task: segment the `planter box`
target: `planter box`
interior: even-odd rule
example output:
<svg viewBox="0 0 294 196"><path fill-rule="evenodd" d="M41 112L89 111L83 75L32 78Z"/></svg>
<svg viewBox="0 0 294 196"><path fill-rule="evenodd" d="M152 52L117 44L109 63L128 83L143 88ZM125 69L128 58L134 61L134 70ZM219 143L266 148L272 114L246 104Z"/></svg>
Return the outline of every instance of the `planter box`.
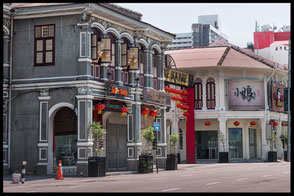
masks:
<svg viewBox="0 0 294 196"><path fill-rule="evenodd" d="M219 152L219 163L228 163L229 161L229 153L227 152Z"/></svg>
<svg viewBox="0 0 294 196"><path fill-rule="evenodd" d="M287 161L287 151L284 151L284 161Z"/></svg>
<svg viewBox="0 0 294 196"><path fill-rule="evenodd" d="M173 154L169 154L171 155L167 155L166 166L166 170L177 170L178 156L179 155Z"/></svg>
<svg viewBox="0 0 294 196"><path fill-rule="evenodd" d="M275 151L268 151L268 162L277 162L277 152Z"/></svg>
<svg viewBox="0 0 294 196"><path fill-rule="evenodd" d="M153 156L151 155L140 155L139 158L139 160L138 173L153 173Z"/></svg>
<svg viewBox="0 0 294 196"><path fill-rule="evenodd" d="M104 157L89 157L88 160L88 176L91 177L104 177L106 174L106 158Z"/></svg>

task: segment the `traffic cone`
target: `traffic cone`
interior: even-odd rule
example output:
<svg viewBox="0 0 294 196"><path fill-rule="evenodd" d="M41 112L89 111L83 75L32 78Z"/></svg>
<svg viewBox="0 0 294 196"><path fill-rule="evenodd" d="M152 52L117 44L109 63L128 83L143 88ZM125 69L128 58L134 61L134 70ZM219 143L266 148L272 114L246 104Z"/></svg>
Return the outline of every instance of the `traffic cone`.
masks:
<svg viewBox="0 0 294 196"><path fill-rule="evenodd" d="M56 180L64 180L63 176L62 165L61 160L60 160L58 165L58 169L57 173Z"/></svg>

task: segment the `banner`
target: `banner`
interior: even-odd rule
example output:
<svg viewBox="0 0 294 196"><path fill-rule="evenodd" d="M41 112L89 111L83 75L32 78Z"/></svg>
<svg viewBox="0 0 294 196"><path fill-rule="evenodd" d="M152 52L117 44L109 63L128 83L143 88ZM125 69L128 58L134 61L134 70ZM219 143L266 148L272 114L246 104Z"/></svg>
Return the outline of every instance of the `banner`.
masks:
<svg viewBox="0 0 294 196"><path fill-rule="evenodd" d="M272 88L271 91L272 110L275 111L280 112L284 112L284 103L285 99L284 92L284 86L285 85L272 82L271 87Z"/></svg>
<svg viewBox="0 0 294 196"><path fill-rule="evenodd" d="M264 86L264 81L262 80L228 80L228 109L237 110L260 110L265 109L265 105Z"/></svg>

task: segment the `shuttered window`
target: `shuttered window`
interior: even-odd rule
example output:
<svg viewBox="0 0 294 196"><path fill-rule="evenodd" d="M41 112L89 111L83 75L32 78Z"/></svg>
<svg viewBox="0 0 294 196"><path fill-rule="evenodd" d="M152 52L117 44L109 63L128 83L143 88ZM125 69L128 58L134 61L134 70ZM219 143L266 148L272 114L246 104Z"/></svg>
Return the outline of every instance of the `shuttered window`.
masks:
<svg viewBox="0 0 294 196"><path fill-rule="evenodd" d="M195 82L195 109L197 110L201 110L203 105L202 96L202 81L201 79L197 79Z"/></svg>
<svg viewBox="0 0 294 196"><path fill-rule="evenodd" d="M35 66L54 65L55 63L55 26L56 25L53 24L49 25L35 26L35 47L34 58Z"/></svg>
<svg viewBox="0 0 294 196"><path fill-rule="evenodd" d="M215 83L213 78L209 78L207 81L206 87L207 97L207 109L214 109L215 107Z"/></svg>

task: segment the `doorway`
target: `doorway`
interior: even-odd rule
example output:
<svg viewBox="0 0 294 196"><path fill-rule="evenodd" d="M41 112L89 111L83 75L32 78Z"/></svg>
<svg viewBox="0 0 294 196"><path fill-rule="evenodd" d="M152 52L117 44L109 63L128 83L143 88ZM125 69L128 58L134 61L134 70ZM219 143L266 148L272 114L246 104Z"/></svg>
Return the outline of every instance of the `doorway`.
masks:
<svg viewBox="0 0 294 196"><path fill-rule="evenodd" d="M256 133L256 129L250 128L249 129L249 149L250 159L256 159L257 157L257 142Z"/></svg>
<svg viewBox="0 0 294 196"><path fill-rule="evenodd" d="M218 148L217 131L196 131L195 135L196 153L196 159L217 159L218 157Z"/></svg>
<svg viewBox="0 0 294 196"><path fill-rule="evenodd" d="M243 158L243 149L242 144L243 146L242 137L242 128L229 128L229 158Z"/></svg>
<svg viewBox="0 0 294 196"><path fill-rule="evenodd" d="M63 161L62 162L62 166L66 169L66 167L71 167L73 172L76 165L77 157L77 117L75 112L71 109L67 107L63 107L58 111L57 112L54 118L53 123L53 172L55 173L56 172L59 160Z"/></svg>
<svg viewBox="0 0 294 196"><path fill-rule="evenodd" d="M109 124L108 122L107 126L106 141L106 158L107 170L110 171L118 171L127 170L127 127L126 125L118 124Z"/></svg>

